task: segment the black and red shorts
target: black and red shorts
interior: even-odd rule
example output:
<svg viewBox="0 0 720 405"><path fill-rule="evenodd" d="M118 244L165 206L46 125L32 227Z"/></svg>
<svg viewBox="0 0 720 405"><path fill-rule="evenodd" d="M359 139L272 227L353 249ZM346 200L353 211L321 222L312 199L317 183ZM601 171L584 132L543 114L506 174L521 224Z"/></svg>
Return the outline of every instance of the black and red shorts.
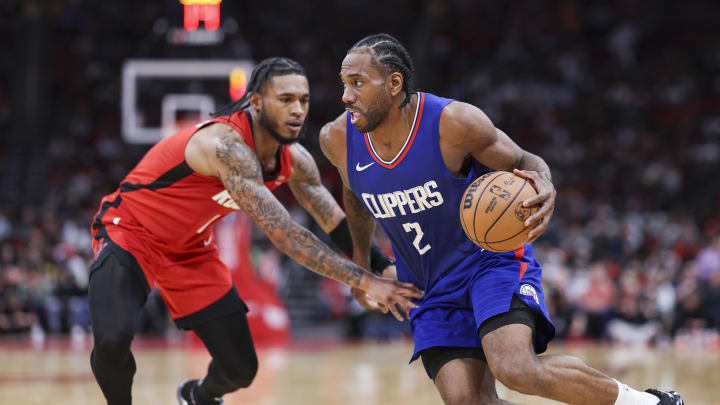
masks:
<svg viewBox="0 0 720 405"><path fill-rule="evenodd" d="M234 287L229 269L220 259L217 249L213 246L205 251L188 253L173 253L161 250L149 242L134 238L131 248L122 245L108 235L96 240L96 257L90 267L91 277L94 272L102 270L104 266L120 265L132 269L143 281L148 293L153 287L157 288L168 307L172 318L180 329L189 329L207 320L240 311L246 312L247 308ZM113 238L118 236L127 243L130 235L119 235L114 231Z"/></svg>

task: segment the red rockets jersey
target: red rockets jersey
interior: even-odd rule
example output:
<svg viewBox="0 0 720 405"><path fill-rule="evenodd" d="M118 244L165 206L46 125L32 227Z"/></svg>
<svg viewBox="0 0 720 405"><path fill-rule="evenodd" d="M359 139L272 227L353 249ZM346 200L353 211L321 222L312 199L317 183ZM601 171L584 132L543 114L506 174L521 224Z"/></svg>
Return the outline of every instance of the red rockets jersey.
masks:
<svg viewBox="0 0 720 405"><path fill-rule="evenodd" d="M138 164L127 176L116 191L102 199L101 206L93 221L92 229L95 245L102 236L108 236L123 248L132 252L140 239L164 251L189 253L196 250L205 251L215 246L212 240L212 226L218 219L239 208L219 180L215 177L198 174L189 167L185 160L185 149L188 142L198 129L213 122L219 122L230 126L243 136L246 143L255 151L252 133L251 117L243 110L228 116L220 117L182 130L158 143L150 149ZM291 173L291 162L290 151L286 145L281 145L280 156L276 170L271 179L265 178L265 185L271 190L287 181Z"/></svg>

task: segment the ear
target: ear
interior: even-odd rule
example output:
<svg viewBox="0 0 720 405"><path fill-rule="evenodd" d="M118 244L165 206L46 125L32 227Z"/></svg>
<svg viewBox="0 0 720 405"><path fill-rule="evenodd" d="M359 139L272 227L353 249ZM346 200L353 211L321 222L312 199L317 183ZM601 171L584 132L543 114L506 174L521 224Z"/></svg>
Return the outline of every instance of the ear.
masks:
<svg viewBox="0 0 720 405"><path fill-rule="evenodd" d="M256 92L255 92L250 95L250 105L255 111L260 112L262 108L261 109L262 103L262 95Z"/></svg>
<svg viewBox="0 0 720 405"><path fill-rule="evenodd" d="M388 77L387 82L388 89L391 96L395 96L399 94L403 91L403 82L404 82L402 74L399 72L392 72Z"/></svg>

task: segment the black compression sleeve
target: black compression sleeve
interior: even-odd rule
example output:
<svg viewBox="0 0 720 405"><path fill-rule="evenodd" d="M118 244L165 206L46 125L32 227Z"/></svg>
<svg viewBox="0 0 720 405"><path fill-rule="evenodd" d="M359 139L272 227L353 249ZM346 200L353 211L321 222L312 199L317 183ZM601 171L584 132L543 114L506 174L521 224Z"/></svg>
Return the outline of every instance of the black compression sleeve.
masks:
<svg viewBox="0 0 720 405"><path fill-rule="evenodd" d="M353 258L353 244L348 225L346 217L329 233L329 235L332 241L336 246L339 250L349 257Z"/></svg>
<svg viewBox="0 0 720 405"><path fill-rule="evenodd" d="M330 238L339 250L349 257L353 257L353 245L351 236L349 230L347 219L344 218L329 234ZM371 246L370 259L370 265L371 269L374 273L379 274L388 266L395 263L394 261L385 255L379 247L373 242Z"/></svg>
<svg viewBox="0 0 720 405"><path fill-rule="evenodd" d="M390 265L394 265L395 261L384 254L378 246L373 243L371 247L371 251L370 266L373 272L377 274L381 274L384 269Z"/></svg>

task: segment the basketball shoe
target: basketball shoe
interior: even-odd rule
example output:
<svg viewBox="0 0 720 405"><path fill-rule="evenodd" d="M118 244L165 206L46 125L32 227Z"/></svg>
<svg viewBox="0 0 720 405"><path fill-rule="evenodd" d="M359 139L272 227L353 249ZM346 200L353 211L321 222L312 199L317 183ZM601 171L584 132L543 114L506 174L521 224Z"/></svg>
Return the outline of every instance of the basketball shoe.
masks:
<svg viewBox="0 0 720 405"><path fill-rule="evenodd" d="M658 404L661 405L684 405L684 402L681 396L677 392L673 391L664 391L656 389L646 389L645 393L646 392L658 397L660 400Z"/></svg>
<svg viewBox="0 0 720 405"><path fill-rule="evenodd" d="M187 380L179 385L177 392L178 405L204 405L198 398L197 391L198 380L193 379L191 380ZM220 398L216 398L209 404L218 405L222 405L224 401Z"/></svg>

